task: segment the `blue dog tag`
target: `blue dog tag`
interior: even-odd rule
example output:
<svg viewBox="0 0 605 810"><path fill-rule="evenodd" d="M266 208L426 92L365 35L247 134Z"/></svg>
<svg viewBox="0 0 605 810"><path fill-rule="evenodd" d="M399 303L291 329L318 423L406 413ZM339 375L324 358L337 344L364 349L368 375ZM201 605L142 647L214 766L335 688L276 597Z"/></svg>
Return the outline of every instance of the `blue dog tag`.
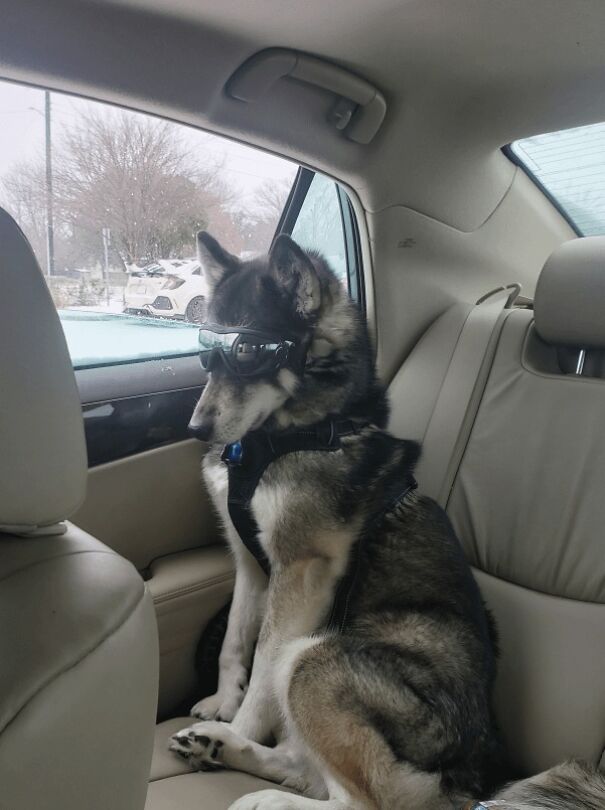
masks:
<svg viewBox="0 0 605 810"><path fill-rule="evenodd" d="M223 455L223 460L230 464L240 464L243 456L243 448L240 441L237 441L226 446Z"/></svg>

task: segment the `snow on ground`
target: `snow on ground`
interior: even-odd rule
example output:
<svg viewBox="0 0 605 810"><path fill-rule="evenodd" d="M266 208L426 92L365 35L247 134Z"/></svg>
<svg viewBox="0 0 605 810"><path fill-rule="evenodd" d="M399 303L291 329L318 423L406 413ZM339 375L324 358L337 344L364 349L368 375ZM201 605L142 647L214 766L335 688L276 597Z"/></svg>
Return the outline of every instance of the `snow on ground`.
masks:
<svg viewBox="0 0 605 810"><path fill-rule="evenodd" d="M199 350L198 334L200 327L180 321L117 314L106 310L82 307L58 310L74 367L78 368L154 358L165 358L196 354Z"/></svg>

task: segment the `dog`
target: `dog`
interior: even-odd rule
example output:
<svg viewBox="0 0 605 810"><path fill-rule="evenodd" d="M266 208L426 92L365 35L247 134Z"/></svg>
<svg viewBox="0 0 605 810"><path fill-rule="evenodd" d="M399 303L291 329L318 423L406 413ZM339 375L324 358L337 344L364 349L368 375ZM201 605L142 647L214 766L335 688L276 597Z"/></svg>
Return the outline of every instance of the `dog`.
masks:
<svg viewBox="0 0 605 810"><path fill-rule="evenodd" d="M510 774L490 704L496 664L496 632L447 515L434 501L417 493L412 475L420 450L415 442L396 439L385 430L389 411L385 391L378 381L365 320L324 259L281 234L266 257L241 262L204 231L198 235L199 258L209 285L208 324L201 329L202 361L210 375L191 419L191 431L209 444L202 471L235 559L236 579L226 635L220 655L218 692L192 707L198 722L172 736L170 747L197 769L231 768L265 778L292 790L265 790L238 799L232 810L415 808L419 810L457 810L490 796L509 807L566 810L605 808L605 780L595 769L572 761L539 776L501 788Z"/></svg>

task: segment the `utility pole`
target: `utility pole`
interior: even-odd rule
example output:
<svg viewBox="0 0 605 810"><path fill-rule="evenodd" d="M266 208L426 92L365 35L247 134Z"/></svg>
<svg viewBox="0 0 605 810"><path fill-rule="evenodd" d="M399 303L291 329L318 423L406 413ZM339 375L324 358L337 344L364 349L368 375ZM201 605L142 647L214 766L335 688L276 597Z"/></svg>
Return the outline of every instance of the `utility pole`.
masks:
<svg viewBox="0 0 605 810"><path fill-rule="evenodd" d="M46 168L46 202L47 224L47 271L49 276L55 276L54 230L53 203L52 168L51 139L51 100L50 91L45 90L45 146Z"/></svg>
<svg viewBox="0 0 605 810"><path fill-rule="evenodd" d="M109 257L108 253L110 244L111 234L110 229L106 227L102 227L102 236L104 252L104 274L106 294L106 301L108 308L110 303L109 271Z"/></svg>

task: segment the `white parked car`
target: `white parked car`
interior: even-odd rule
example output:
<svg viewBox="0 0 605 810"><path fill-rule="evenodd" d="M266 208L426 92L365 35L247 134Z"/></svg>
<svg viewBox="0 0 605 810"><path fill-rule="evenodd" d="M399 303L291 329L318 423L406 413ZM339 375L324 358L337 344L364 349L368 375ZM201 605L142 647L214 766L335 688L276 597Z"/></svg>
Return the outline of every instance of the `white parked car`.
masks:
<svg viewBox="0 0 605 810"><path fill-rule="evenodd" d="M162 260L141 270L129 267L130 277L124 293L125 306L124 313L152 315L168 318L183 319L198 324L204 320L207 290L207 285L202 275L200 265L196 260L184 262Z"/></svg>

